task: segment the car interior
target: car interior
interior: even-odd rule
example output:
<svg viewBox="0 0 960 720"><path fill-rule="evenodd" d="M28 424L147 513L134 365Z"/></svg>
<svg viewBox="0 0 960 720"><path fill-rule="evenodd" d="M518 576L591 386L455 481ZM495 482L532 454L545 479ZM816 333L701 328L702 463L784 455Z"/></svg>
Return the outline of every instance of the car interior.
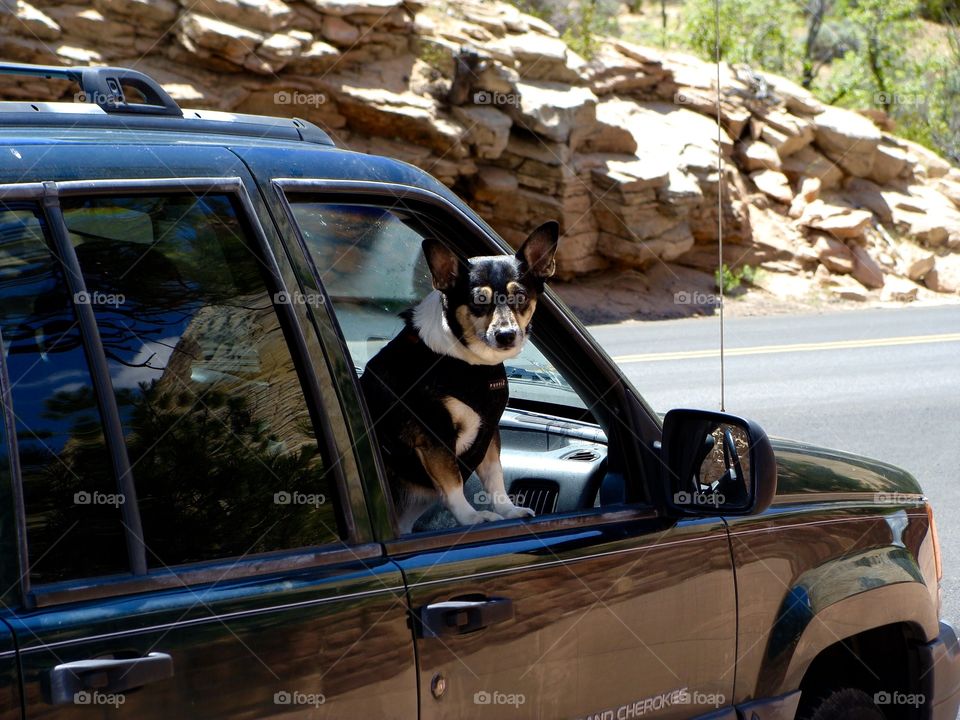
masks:
<svg viewBox="0 0 960 720"><path fill-rule="evenodd" d="M367 363L404 325L399 313L411 307L432 291L429 272L420 245L429 232L416 214L370 205L342 205L314 202L294 202L292 210L333 307L359 377ZM604 482L607 477L607 437L596 418L561 372L540 352L535 333L518 356L506 363L510 400L500 422L502 446L501 457L507 491L518 505L532 508L538 515L570 512L623 501L621 488ZM452 516L438 505L419 519L414 531L442 529L457 526ZM480 510L491 507L475 474L465 484L465 496Z"/></svg>

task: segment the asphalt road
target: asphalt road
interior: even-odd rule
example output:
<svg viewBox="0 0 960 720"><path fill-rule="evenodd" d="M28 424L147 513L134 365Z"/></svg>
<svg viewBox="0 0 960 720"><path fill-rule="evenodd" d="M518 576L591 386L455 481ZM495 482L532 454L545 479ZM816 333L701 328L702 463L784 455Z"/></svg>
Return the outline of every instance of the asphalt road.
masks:
<svg viewBox="0 0 960 720"><path fill-rule="evenodd" d="M920 308L878 309L838 313L725 319L725 409L758 421L769 435L798 439L887 461L913 472L934 504L943 554L944 578L943 618L960 623L960 305ZM720 408L719 322L717 318L597 325L590 329L655 409L662 412L674 407Z"/></svg>

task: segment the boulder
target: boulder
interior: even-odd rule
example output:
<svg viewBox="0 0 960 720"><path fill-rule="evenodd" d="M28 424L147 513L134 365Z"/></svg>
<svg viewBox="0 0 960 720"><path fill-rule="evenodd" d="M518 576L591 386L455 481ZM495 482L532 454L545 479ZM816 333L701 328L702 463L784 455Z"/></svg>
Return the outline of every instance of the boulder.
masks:
<svg viewBox="0 0 960 720"><path fill-rule="evenodd" d="M765 80L775 95L783 101L788 111L802 115L813 115L823 112L825 105L817 99L810 91L795 83L785 78L758 70L759 75Z"/></svg>
<svg viewBox="0 0 960 720"><path fill-rule="evenodd" d="M281 0L203 0L198 9L219 20L255 30L273 33L288 26L296 16L291 7ZM189 7L194 3L184 3Z"/></svg>
<svg viewBox="0 0 960 720"><path fill-rule="evenodd" d="M900 261L898 268L900 272L914 282L921 282L934 267L937 256L916 246L904 243L899 246L898 251Z"/></svg>
<svg viewBox="0 0 960 720"><path fill-rule="evenodd" d="M742 168L748 172L759 170L781 170L781 159L776 150L770 145L764 142L749 140L738 143L736 156Z"/></svg>
<svg viewBox="0 0 960 720"><path fill-rule="evenodd" d="M896 146L882 143L878 146L874 161L874 165L869 175L870 179L881 185L886 184L895 179L909 175L910 166L907 153Z"/></svg>
<svg viewBox="0 0 960 720"><path fill-rule="evenodd" d="M30 35L39 40L44 41L56 40L62 35L62 30L55 20L40 10L23 0L11 3L14 9L13 14L16 23L20 24Z"/></svg>
<svg viewBox="0 0 960 720"><path fill-rule="evenodd" d="M787 178L784 174L775 170L761 170L749 174L756 187L768 196L781 203L790 204L794 196Z"/></svg>
<svg viewBox="0 0 960 720"><path fill-rule="evenodd" d="M454 116L463 123L466 128L466 141L472 145L477 157L483 159L497 159L506 148L509 139L512 122L508 116L496 108L488 106L461 106L452 108Z"/></svg>
<svg viewBox="0 0 960 720"><path fill-rule="evenodd" d="M861 177L867 177L873 169L875 158L882 136L881 131L869 120L858 113L835 107L827 107L824 111L812 118L817 146L826 156L835 162L849 174Z"/></svg>
<svg viewBox="0 0 960 720"><path fill-rule="evenodd" d="M953 256L937 257L934 268L924 276L924 284L933 291L943 293L960 293L960 256L954 254Z"/></svg>
<svg viewBox="0 0 960 720"><path fill-rule="evenodd" d="M561 39L536 32L528 32L517 35L510 34L487 44L486 49L490 52L503 58L513 58L517 64L517 69L522 77L528 80L544 80L571 83L581 83L578 71L584 62L571 51Z"/></svg>
<svg viewBox="0 0 960 720"><path fill-rule="evenodd" d="M138 32L142 32L147 28L158 28L163 32L168 32L171 26L177 19L180 9L178 3L173 0L94 0L93 6L107 16L119 16L130 22L135 22Z"/></svg>
<svg viewBox="0 0 960 720"><path fill-rule="evenodd" d="M853 272L855 264L854 255L846 244L827 235L819 234L814 244L813 249L820 262L832 273L849 274Z"/></svg>
<svg viewBox="0 0 960 720"><path fill-rule="evenodd" d="M547 138L555 142L566 143L575 129L586 130L594 125L596 118L596 97L588 87L572 87L560 83L523 81L516 84L517 92L515 101L503 107L519 127Z"/></svg>
<svg viewBox="0 0 960 720"><path fill-rule="evenodd" d="M902 278L892 277L887 278L882 290L881 297L882 301L905 302L911 302L917 299L919 288L916 284Z"/></svg>
<svg viewBox="0 0 960 720"><path fill-rule="evenodd" d="M331 45L317 39L300 52L299 56L292 60L288 67L293 72L301 74L320 74L334 66L341 54L339 50Z"/></svg>
<svg viewBox="0 0 960 720"><path fill-rule="evenodd" d="M895 142L906 151L924 172L927 177L932 179L944 177L954 168L950 163L927 148L917 143L901 138L896 138Z"/></svg>
<svg viewBox="0 0 960 720"><path fill-rule="evenodd" d="M325 15L343 16L356 15L368 15L376 18L403 7L403 0L306 0L307 5Z"/></svg>
<svg viewBox="0 0 960 720"><path fill-rule="evenodd" d="M793 181L797 181L804 177L813 177L819 179L824 190L839 187L844 177L843 172L838 165L812 147L807 146L792 154L783 161L781 170Z"/></svg>
<svg viewBox="0 0 960 720"><path fill-rule="evenodd" d="M884 274L879 264L874 260L863 246L855 244L850 247L854 261L854 266L851 274L856 280L869 289L877 289L884 286Z"/></svg>
<svg viewBox="0 0 960 720"><path fill-rule="evenodd" d="M323 18L321 33L323 38L332 44L339 47L349 47L354 45L361 37L361 30L356 26L345 20L341 17L335 15Z"/></svg>
<svg viewBox="0 0 960 720"><path fill-rule="evenodd" d="M792 218L797 218L801 217L806 206L818 198L822 187L821 179L815 177L805 177L800 180L798 192L792 201L787 214Z"/></svg>
<svg viewBox="0 0 960 720"><path fill-rule="evenodd" d="M837 238L862 238L867 229L873 221L873 215L869 211L852 209L847 207L832 205L818 199L808 204L798 222L802 226L827 232Z"/></svg>
<svg viewBox="0 0 960 720"><path fill-rule="evenodd" d="M762 116L763 127L761 137L776 150L780 158L785 158L799 151L809 145L814 140L814 133L813 126L807 121L779 110L774 110Z"/></svg>
<svg viewBox="0 0 960 720"><path fill-rule="evenodd" d="M208 57L212 55L223 59L241 69L253 51L265 38L259 33L194 12L188 12L181 16L176 29L176 35L187 51L199 57Z"/></svg>

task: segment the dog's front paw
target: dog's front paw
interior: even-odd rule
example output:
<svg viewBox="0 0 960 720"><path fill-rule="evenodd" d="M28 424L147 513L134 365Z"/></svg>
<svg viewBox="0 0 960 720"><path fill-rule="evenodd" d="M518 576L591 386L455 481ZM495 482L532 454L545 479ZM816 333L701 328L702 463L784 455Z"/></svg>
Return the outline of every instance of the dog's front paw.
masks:
<svg viewBox="0 0 960 720"><path fill-rule="evenodd" d="M535 512L530 508L512 505L508 507L498 507L497 510L504 518L509 519L526 518L535 516Z"/></svg>
<svg viewBox="0 0 960 720"><path fill-rule="evenodd" d="M494 512L488 511L474 511L473 513L458 519L462 525L471 525L486 522L493 522L503 520L504 517Z"/></svg>

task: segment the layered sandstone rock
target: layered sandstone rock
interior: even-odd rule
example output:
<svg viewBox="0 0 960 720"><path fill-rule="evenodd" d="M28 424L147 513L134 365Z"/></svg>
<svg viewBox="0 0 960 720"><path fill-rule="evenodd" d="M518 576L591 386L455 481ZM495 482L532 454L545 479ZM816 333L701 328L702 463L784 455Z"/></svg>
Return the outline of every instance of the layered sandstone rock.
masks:
<svg viewBox="0 0 960 720"><path fill-rule="evenodd" d="M687 56L607 38L589 62L568 48L553 27L504 3L473 0L208 0L200 4L162 0L25 0L0 6L0 57L15 61L70 65L96 63L133 66L156 77L182 106L303 117L327 129L340 145L397 157L426 169L457 191L509 241L517 244L543 218L558 218L566 237L558 258L558 274L568 279L599 271L651 273L665 263L713 272L720 231L726 244L724 259L806 276L846 297L911 298L922 292L957 292L956 253L960 252L960 171L930 151L887 132L888 121L825 105L791 81L744 67L721 66L719 95L716 66ZM67 82L0 78L0 96L15 99L70 99L76 91Z"/></svg>

